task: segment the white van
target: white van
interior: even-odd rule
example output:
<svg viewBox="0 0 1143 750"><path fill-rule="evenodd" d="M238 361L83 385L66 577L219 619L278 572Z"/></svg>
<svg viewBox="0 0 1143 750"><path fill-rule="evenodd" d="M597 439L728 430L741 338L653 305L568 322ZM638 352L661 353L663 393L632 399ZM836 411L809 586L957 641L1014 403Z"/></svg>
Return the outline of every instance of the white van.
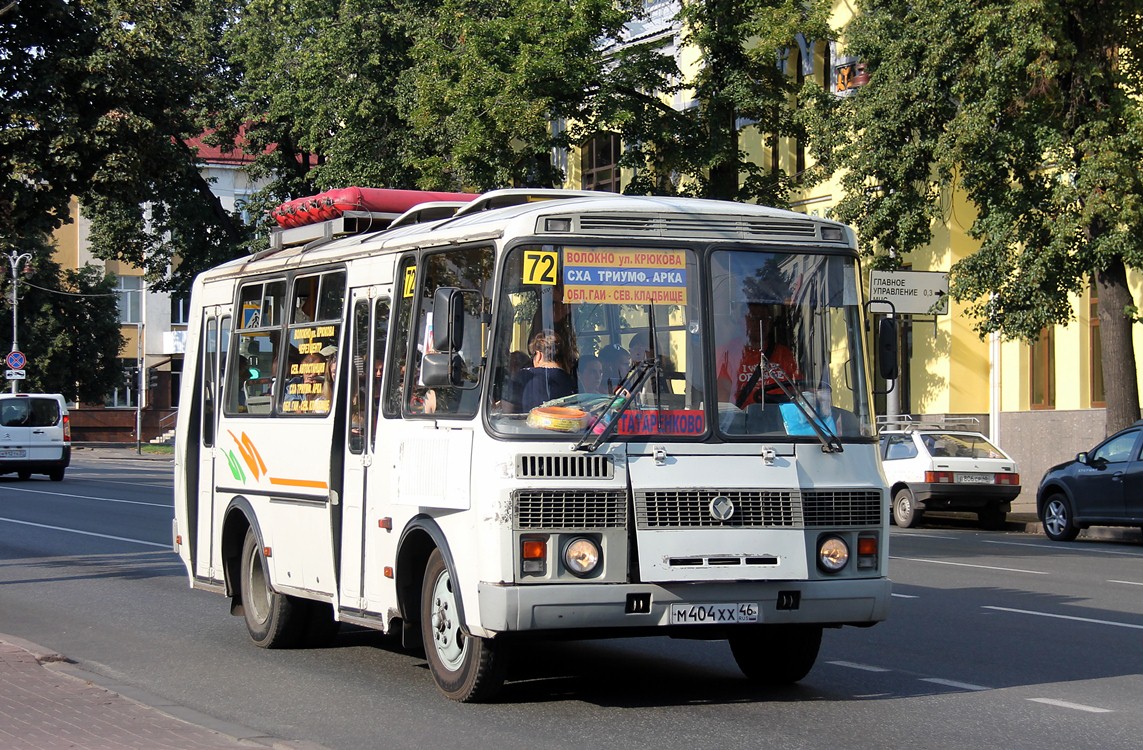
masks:
<svg viewBox="0 0 1143 750"><path fill-rule="evenodd" d="M0 474L15 473L22 479L28 479L34 473L46 474L52 481L61 481L70 462L71 448L70 422L65 400L61 394L8 394L0 394Z"/></svg>

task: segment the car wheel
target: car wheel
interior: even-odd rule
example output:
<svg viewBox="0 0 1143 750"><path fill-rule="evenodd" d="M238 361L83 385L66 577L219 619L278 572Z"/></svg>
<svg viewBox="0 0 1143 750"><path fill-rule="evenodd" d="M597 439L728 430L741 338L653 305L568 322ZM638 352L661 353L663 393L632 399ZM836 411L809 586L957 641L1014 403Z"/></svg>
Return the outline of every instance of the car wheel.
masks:
<svg viewBox="0 0 1143 750"><path fill-rule="evenodd" d="M23 470L19 470L17 474L18 479L24 481L29 480L32 474L31 471Z"/></svg>
<svg viewBox="0 0 1143 750"><path fill-rule="evenodd" d="M922 512L915 508L911 491L907 488L901 488L894 496L892 508L892 517L898 527L905 528L914 527L920 520Z"/></svg>
<svg viewBox="0 0 1143 750"><path fill-rule="evenodd" d="M1072 513L1068 500L1061 494L1057 493L1049 496L1043 506L1041 513L1041 521L1046 536L1053 541L1070 541L1075 539L1080 529L1073 524Z"/></svg>
<svg viewBox="0 0 1143 750"><path fill-rule="evenodd" d="M728 638L733 657L744 675L754 683L769 686L782 686L797 682L806 676L815 663L820 647L822 632L821 626L807 625L765 625L750 627Z"/></svg>
<svg viewBox="0 0 1143 750"><path fill-rule="evenodd" d="M65 469L52 469L48 475L51 481L58 482L63 480L65 475Z"/></svg>
<svg viewBox="0 0 1143 750"><path fill-rule="evenodd" d="M290 648L298 645L305 633L309 611L304 601L273 591L264 552L253 529L249 529L244 542L241 563L241 596L244 617L250 637L259 646L265 648Z"/></svg>
<svg viewBox="0 0 1143 750"><path fill-rule="evenodd" d="M996 530L1004 527L1006 520L1006 512L998 508L992 507L978 513L978 518L983 528L991 530Z"/></svg>
<svg viewBox="0 0 1143 750"><path fill-rule="evenodd" d="M450 573L439 550L435 548L429 556L423 581L420 612L423 644L430 672L438 688L446 697L459 702L476 702L488 700L500 689L506 672L507 646L503 638L495 640L473 636L464 632L460 616L459 605Z"/></svg>

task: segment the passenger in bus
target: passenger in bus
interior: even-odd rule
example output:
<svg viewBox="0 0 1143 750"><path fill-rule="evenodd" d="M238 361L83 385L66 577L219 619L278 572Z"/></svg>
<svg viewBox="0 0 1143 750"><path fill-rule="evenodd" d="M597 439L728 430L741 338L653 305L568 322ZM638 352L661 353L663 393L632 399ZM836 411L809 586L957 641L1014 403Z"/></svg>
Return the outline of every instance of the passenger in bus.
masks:
<svg viewBox="0 0 1143 750"><path fill-rule="evenodd" d="M338 361L338 348L334 345L328 345L319 352L319 355L325 358L325 366L322 385L321 396L327 404L326 408L327 412L333 399L333 389Z"/></svg>
<svg viewBox="0 0 1143 750"><path fill-rule="evenodd" d="M520 404L521 411L527 411L546 402L576 393L576 383L568 371L565 343L557 333L549 329L545 329L534 335L529 345L533 366L522 371L519 378Z"/></svg>
<svg viewBox="0 0 1143 750"><path fill-rule="evenodd" d="M657 345L654 353L650 345L650 337L648 331L639 331L632 338L630 342L630 355L633 362L649 361L653 358L657 359L659 366L656 379L648 381L655 384L658 393L671 393L668 373L674 372L674 366L667 355L668 349L661 336L657 337Z"/></svg>
<svg viewBox="0 0 1143 750"><path fill-rule="evenodd" d="M779 333L775 323L776 317L772 305L748 303L743 313L745 326L745 334L730 338L718 351L716 379L720 400L743 406L749 403L778 402L787 400L777 378L791 384L801 377L796 358L790 348L779 340ZM768 365L755 378L755 372L764 356ZM753 380L754 385L747 390Z"/></svg>
<svg viewBox="0 0 1143 750"><path fill-rule="evenodd" d="M602 368L602 384L606 393L614 393L631 368L631 358L627 350L615 344L611 344L602 348L598 355Z"/></svg>
<svg viewBox="0 0 1143 750"><path fill-rule="evenodd" d="M604 393L603 378L603 365L597 356L593 354L584 354L579 359L577 369L578 388L580 393Z"/></svg>

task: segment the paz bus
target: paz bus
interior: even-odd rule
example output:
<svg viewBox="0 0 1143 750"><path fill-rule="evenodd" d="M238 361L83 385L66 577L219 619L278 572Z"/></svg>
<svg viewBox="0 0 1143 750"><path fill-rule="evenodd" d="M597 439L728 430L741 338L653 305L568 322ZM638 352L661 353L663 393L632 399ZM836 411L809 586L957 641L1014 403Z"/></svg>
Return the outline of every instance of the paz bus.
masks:
<svg viewBox="0 0 1143 750"><path fill-rule="evenodd" d="M406 192L377 190L308 220L291 215L265 250L200 274L193 286L176 447L173 542L194 587L225 595L259 647L297 647L329 641L342 622L399 634L405 647L421 648L438 689L455 701L487 700L503 685L513 645L526 638L674 637L724 640L747 679L781 685L806 677L817 657L824 629L872 625L886 618L889 604L887 487L877 458L862 294L854 233L844 225L806 215L733 202L566 191L516 190L410 199Z"/></svg>

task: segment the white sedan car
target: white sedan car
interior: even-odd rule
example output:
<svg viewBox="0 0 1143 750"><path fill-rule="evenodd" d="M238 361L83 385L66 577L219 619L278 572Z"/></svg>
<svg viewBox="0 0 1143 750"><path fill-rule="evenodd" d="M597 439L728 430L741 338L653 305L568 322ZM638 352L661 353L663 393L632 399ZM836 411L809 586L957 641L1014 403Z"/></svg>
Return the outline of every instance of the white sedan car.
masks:
<svg viewBox="0 0 1143 750"><path fill-rule="evenodd" d="M891 489L893 522L904 528L915 526L926 511L975 512L985 528L998 528L1003 525L1013 500L1020 494L1020 482L1016 461L981 434L976 432L908 425L900 429L888 428L880 431L880 453L885 474Z"/></svg>

